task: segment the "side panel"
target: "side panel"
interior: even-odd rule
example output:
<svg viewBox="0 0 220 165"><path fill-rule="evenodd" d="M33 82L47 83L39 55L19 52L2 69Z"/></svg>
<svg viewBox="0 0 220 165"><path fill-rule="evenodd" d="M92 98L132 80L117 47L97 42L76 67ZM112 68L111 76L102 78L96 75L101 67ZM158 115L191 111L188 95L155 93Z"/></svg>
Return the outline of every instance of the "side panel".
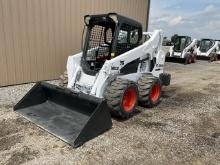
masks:
<svg viewBox="0 0 220 165"><path fill-rule="evenodd" d="M125 65L120 71L121 74L125 74L136 73L138 71L138 67L140 63L140 59L137 59Z"/></svg>

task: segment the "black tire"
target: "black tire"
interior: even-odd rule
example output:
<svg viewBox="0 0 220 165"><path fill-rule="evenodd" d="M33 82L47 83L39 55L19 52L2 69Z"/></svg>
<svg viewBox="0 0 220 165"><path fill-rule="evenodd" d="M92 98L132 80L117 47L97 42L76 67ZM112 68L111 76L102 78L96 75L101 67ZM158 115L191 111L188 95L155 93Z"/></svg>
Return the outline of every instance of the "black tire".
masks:
<svg viewBox="0 0 220 165"><path fill-rule="evenodd" d="M218 61L218 55L216 53L212 53L210 56L210 61L209 59L210 62L217 61Z"/></svg>
<svg viewBox="0 0 220 165"><path fill-rule="evenodd" d="M165 86L169 86L170 84L171 79L171 75L168 73L161 73L159 76L159 77L161 84L161 85Z"/></svg>
<svg viewBox="0 0 220 165"><path fill-rule="evenodd" d="M143 107L151 108L157 106L160 102L161 94L161 90L162 86L160 80L152 75L153 74L144 74L139 78L138 82L139 92L139 105ZM152 92L154 91L155 86L159 87L159 91L158 96L156 100L153 100L152 96Z"/></svg>
<svg viewBox="0 0 220 165"><path fill-rule="evenodd" d="M138 88L136 84L128 80L121 79L117 79L111 83L106 89L104 96L107 101L107 103L111 110L112 115L125 119L130 117L133 116L136 109L136 106L138 102ZM133 101L134 105L132 104L131 108L126 110L124 106L124 102L123 100L128 90L132 90L136 95L136 97L134 103Z"/></svg>
<svg viewBox="0 0 220 165"><path fill-rule="evenodd" d="M192 57L192 63L196 63L197 57L196 59L196 54L193 54Z"/></svg>
<svg viewBox="0 0 220 165"><path fill-rule="evenodd" d="M193 58L191 54L189 54L186 56L185 65L190 64L193 62L193 60L192 62Z"/></svg>

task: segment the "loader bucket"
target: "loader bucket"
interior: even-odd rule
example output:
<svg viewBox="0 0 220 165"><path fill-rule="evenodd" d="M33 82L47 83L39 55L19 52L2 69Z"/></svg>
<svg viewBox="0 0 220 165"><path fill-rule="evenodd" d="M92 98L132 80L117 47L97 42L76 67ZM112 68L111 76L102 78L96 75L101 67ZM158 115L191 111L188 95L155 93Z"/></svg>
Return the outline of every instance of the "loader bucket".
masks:
<svg viewBox="0 0 220 165"><path fill-rule="evenodd" d="M186 59L185 58L173 57L166 57L166 62L171 62L175 63L186 64Z"/></svg>
<svg viewBox="0 0 220 165"><path fill-rule="evenodd" d="M217 59L213 60L214 59L210 56L203 56L197 55L197 59L199 60L203 60L212 62L218 60L220 60L220 55L218 54L216 55Z"/></svg>
<svg viewBox="0 0 220 165"><path fill-rule="evenodd" d="M43 82L39 82L28 92L14 108L15 111L30 121L34 123L45 130L61 139L74 147L78 147L87 141L97 136L106 131L112 127L112 122L110 112L105 100L101 99L88 95L80 93L74 93L70 90L66 88L62 88Z"/></svg>
<svg viewBox="0 0 220 165"><path fill-rule="evenodd" d="M197 60L199 60L210 61L210 57L208 56L203 56L197 55L196 58L197 56Z"/></svg>

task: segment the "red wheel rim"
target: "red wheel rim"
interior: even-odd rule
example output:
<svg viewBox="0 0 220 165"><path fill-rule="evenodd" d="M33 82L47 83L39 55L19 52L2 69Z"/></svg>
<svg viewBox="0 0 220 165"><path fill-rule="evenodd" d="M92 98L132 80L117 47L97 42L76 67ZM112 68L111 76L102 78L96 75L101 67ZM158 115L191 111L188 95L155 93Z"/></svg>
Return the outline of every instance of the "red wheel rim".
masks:
<svg viewBox="0 0 220 165"><path fill-rule="evenodd" d="M131 112L135 105L137 100L137 94L135 89L131 87L127 89L124 93L123 100L122 102L123 108L125 111L126 112Z"/></svg>
<svg viewBox="0 0 220 165"><path fill-rule="evenodd" d="M157 102L160 96L160 94L161 88L159 84L154 84L156 85L153 85L150 96L151 101L156 102Z"/></svg>

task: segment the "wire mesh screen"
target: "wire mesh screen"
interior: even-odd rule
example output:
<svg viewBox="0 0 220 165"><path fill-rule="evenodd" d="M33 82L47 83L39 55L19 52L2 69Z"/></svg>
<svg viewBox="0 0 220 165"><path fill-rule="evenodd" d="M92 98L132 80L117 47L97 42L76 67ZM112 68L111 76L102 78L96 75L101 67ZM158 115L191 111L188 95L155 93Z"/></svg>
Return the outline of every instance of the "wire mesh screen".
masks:
<svg viewBox="0 0 220 165"><path fill-rule="evenodd" d="M119 32L116 48L116 54L119 55L124 53L138 46L139 44L139 31L137 27L129 25L124 23L121 27Z"/></svg>
<svg viewBox="0 0 220 165"><path fill-rule="evenodd" d="M105 60L110 58L110 47L112 40L112 29L110 28L105 27L97 25L96 25L92 27L89 39L89 43L87 51L87 61L105 61Z"/></svg>

